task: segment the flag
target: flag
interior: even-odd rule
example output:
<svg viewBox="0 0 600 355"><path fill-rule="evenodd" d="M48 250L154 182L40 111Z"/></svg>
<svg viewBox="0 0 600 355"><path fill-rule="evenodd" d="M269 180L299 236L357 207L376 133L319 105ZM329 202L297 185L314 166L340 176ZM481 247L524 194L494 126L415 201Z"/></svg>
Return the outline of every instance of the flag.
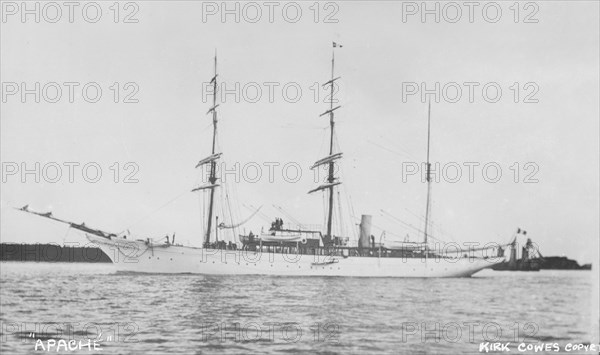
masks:
<svg viewBox="0 0 600 355"><path fill-rule="evenodd" d="M518 234L522 233L521 232L521 230L519 227L517 233Z"/></svg>
<svg viewBox="0 0 600 355"><path fill-rule="evenodd" d="M333 43L333 48L339 47L341 48L344 47L340 44L335 42L331 42Z"/></svg>

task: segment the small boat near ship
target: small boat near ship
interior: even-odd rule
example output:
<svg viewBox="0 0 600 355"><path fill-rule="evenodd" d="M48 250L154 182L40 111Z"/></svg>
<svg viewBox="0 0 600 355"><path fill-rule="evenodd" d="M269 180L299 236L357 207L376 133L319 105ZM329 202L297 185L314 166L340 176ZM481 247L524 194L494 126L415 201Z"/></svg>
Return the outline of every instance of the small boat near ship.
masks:
<svg viewBox="0 0 600 355"><path fill-rule="evenodd" d="M279 217L274 221L268 231L255 235L251 233L238 235L238 243L226 242L218 237L219 230L237 227L234 223L229 226L219 222L215 212L215 191L220 187L216 164L222 157L222 152L217 151L216 141L218 120L217 87L217 58L215 54L214 65L214 75L210 82L213 87L213 106L206 112L212 116L213 135L210 155L197 163L196 168L208 166L209 172L208 184L191 189L207 196L208 200L202 247L192 247L175 244L174 236L158 243L150 239L132 239L118 233L112 233L57 218L50 213L41 213L30 210L27 205L19 210L67 224L72 228L84 232L87 238L109 256L119 271L150 273L190 273L224 275L338 276L379 277L469 277L483 269L502 263L503 257L466 255L467 251L459 250L454 256L442 255L431 249L428 244L431 182L430 175L429 149L431 117L431 105L428 112L427 165L427 196L423 242L402 242L386 245L376 245L371 230L371 216L363 215L359 227L360 236L357 245L350 245L348 236L334 235L332 226L335 190L342 183L335 173L335 163L343 157L342 152L336 151L334 143L335 113L341 106L334 107L332 98L328 109L319 116L329 117L329 155L313 163L312 169L323 167L328 171L325 182L308 193L326 193L326 225L324 231L299 228L287 228ZM334 93L334 84L340 77L334 77L335 51L331 61L331 79L322 86L331 88L331 99Z"/></svg>

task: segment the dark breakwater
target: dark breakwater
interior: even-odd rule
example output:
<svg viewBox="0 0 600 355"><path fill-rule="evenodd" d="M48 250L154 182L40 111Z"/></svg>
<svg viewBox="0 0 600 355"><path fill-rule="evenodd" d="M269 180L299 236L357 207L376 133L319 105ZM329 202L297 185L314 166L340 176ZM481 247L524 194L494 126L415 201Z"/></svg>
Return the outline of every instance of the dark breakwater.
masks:
<svg viewBox="0 0 600 355"><path fill-rule="evenodd" d="M585 264L581 265L575 260L570 259L566 257L553 256L551 257L544 257L541 265L541 269L569 270L591 270L592 266L591 264Z"/></svg>
<svg viewBox="0 0 600 355"><path fill-rule="evenodd" d="M110 259L101 249L94 247L63 246L56 244L30 244L8 243L0 243L0 261L18 261L22 262L26 261L37 262L74 262L97 263L111 263Z"/></svg>

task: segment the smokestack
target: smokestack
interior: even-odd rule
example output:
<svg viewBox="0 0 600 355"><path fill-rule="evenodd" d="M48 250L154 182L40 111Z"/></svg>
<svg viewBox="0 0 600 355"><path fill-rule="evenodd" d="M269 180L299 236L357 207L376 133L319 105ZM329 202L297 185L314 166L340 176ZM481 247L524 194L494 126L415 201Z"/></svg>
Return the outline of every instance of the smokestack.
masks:
<svg viewBox="0 0 600 355"><path fill-rule="evenodd" d="M370 248L371 225L372 217L371 215L362 215L361 217L360 230L360 236L358 246L360 248Z"/></svg>

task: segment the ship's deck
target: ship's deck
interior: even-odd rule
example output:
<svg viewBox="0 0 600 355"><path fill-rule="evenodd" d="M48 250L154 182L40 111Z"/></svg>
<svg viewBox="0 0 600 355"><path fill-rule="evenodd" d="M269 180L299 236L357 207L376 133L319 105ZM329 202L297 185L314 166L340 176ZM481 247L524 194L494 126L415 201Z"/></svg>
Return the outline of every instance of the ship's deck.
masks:
<svg viewBox="0 0 600 355"><path fill-rule="evenodd" d="M319 255L324 256L353 257L418 258L462 258L469 257L486 258L496 256L480 256L470 255L466 252L461 255L455 253L454 256L440 254L430 250L417 250L413 247L402 249L391 249L383 247L362 247L339 246L323 247L319 245L318 240L310 239L305 244L298 242L275 242L271 241L267 242L255 241L243 244L242 249L255 252L268 253L298 255ZM237 244L227 244L223 242L219 243L213 243L207 247L212 249L237 250Z"/></svg>

